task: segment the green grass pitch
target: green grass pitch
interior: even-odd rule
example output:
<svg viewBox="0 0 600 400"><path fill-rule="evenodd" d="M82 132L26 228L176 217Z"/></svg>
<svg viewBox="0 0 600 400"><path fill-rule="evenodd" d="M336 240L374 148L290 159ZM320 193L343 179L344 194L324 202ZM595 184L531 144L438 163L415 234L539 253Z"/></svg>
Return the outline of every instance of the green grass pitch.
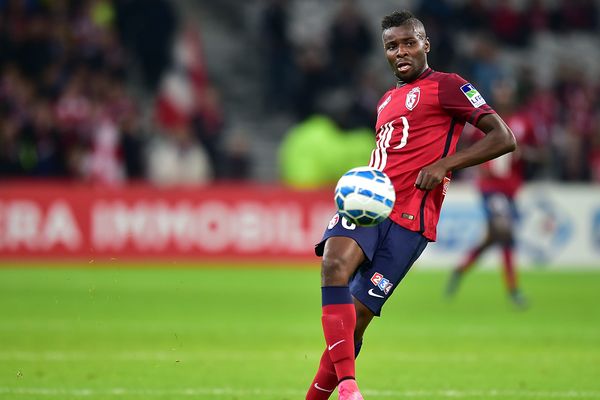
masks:
<svg viewBox="0 0 600 400"><path fill-rule="evenodd" d="M315 370L324 344L321 334L319 272L317 268L290 269L283 265L268 268L215 265L197 269L155 265L151 268L118 264L77 268L26 268L16 265L0 267L0 399L158 399L265 400L302 399ZM600 399L600 272L555 272L536 270L521 272L522 285L531 301L531 308L521 312L511 307L504 294L499 271L475 271L466 278L457 297L449 303L441 296L448 272L415 269L405 279L383 311L383 317L372 322L357 364L358 381L366 399L541 399Z"/></svg>

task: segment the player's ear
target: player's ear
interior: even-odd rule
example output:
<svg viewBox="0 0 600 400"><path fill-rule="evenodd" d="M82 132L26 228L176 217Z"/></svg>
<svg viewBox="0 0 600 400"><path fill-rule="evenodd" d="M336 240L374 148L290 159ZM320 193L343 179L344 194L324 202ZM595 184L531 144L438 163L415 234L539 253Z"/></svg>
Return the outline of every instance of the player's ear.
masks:
<svg viewBox="0 0 600 400"><path fill-rule="evenodd" d="M429 37L427 37L425 38L424 49L425 53L429 53L430 49L430 44Z"/></svg>

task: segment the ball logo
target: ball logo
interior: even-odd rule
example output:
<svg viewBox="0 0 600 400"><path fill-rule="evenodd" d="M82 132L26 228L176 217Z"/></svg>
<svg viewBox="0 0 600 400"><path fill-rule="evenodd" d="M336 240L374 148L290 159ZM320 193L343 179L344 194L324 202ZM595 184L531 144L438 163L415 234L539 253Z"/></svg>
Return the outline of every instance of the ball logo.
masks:
<svg viewBox="0 0 600 400"><path fill-rule="evenodd" d="M420 88L418 87L414 87L416 88L411 89L407 95L406 98L405 105L408 110L412 111L417 105L420 99Z"/></svg>

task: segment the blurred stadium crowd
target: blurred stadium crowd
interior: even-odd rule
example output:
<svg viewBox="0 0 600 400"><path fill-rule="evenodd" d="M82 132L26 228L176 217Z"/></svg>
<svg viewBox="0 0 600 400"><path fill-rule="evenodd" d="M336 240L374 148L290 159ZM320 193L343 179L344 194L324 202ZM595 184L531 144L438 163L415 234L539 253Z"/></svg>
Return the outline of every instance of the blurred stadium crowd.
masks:
<svg viewBox="0 0 600 400"><path fill-rule="evenodd" d="M143 179L161 184L260 179L252 168L264 154L250 151L250 144L260 143L265 133L248 130L242 134L233 129L236 110L229 108L227 98L232 91L227 77L218 77L220 70L210 66L202 17L182 16L180 3L163 0L0 0L0 177L51 177L111 184ZM600 40L599 3L594 0L519 1L451 0L427 0L405 2L424 22L433 45L429 60L433 69L459 73L472 81L493 107L509 100L511 113L518 113L535 134L536 155L528 160L528 178L573 182L600 182L600 81L598 75ZM316 114L327 114L343 130L373 126L376 103L385 89L393 84L392 75L386 71L379 45L379 19L401 5L396 2L268 0L243 2L195 2L195 9L220 8L221 15L240 10L254 22L239 25L240 32L231 33L231 41L240 41L239 35L255 39L250 49L243 42L244 63L256 62L258 73L240 78L259 82L259 93L248 93L245 102L259 106L254 114L257 121L285 117L289 130ZM545 53L550 42L563 57L548 59L538 56ZM311 36L311 18L322 19L325 29ZM285 140L285 128L278 139Z"/></svg>

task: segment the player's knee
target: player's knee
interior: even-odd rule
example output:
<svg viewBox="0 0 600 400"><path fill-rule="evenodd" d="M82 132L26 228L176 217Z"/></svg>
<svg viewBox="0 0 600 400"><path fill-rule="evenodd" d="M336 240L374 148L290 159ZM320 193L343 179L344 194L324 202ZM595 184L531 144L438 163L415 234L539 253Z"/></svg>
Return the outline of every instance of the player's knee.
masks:
<svg viewBox="0 0 600 400"><path fill-rule="evenodd" d="M495 232L496 240L500 243L506 245L504 244L509 244L513 239L512 233L509 227L504 225L505 226L498 226Z"/></svg>
<svg viewBox="0 0 600 400"><path fill-rule="evenodd" d="M510 247L514 246L514 239L512 234L508 233L507 233L501 237L500 240L501 245L506 247Z"/></svg>
<svg viewBox="0 0 600 400"><path fill-rule="evenodd" d="M323 286L334 285L347 285L349 281L352 269L347 260L340 257L333 257L329 256L323 258L321 271L322 283Z"/></svg>
<svg viewBox="0 0 600 400"><path fill-rule="evenodd" d="M494 241L503 243L512 236L511 226L504 221L499 219L495 221L491 226L490 232Z"/></svg>

